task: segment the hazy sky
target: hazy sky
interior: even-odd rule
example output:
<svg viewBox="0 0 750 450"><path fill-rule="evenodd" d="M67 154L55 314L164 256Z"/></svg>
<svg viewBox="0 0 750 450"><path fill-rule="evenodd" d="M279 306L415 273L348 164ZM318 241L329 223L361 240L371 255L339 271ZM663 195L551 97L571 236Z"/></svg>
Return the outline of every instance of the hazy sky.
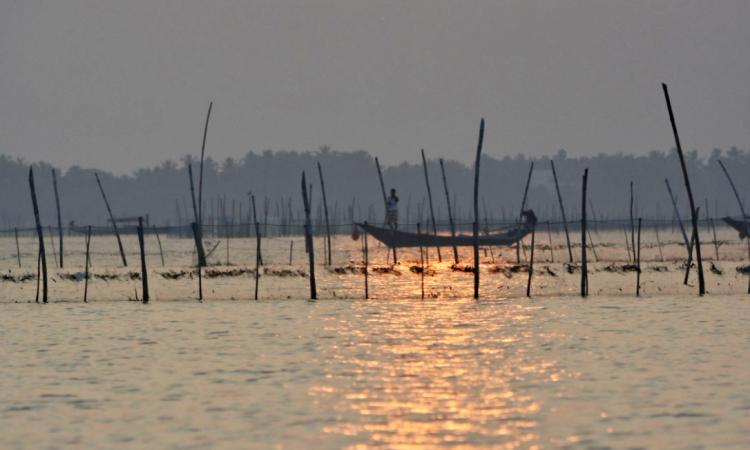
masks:
<svg viewBox="0 0 750 450"><path fill-rule="evenodd" d="M659 82L668 82L685 148L750 147L750 0L611 1L331 0L283 1L178 0L1 0L0 5L0 152L34 161L43 159L65 167L76 164L122 172L199 151L205 111L211 99L216 103L208 138L208 153L218 159L240 156L250 149L315 149L324 143L336 149L365 149L389 163L418 160L420 146L431 156L471 160L480 116L487 118L486 153L496 156L520 153L541 156L565 147L571 154L642 152L674 145Z"/></svg>

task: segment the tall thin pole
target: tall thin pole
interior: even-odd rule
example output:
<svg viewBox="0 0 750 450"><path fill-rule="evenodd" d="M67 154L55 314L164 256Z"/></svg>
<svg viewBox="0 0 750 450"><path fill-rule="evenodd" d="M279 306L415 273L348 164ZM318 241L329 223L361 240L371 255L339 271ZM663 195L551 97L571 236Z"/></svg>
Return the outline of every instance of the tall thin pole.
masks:
<svg viewBox="0 0 750 450"><path fill-rule="evenodd" d="M201 152L200 164L198 196L198 215L197 222L202 225L203 221L203 214L202 216L203 208L202 198L203 188L203 176L204 160L206 141L207 134L207 130L211 113L213 103L211 100L208 110L205 122L204 129Z"/></svg>
<svg viewBox="0 0 750 450"><path fill-rule="evenodd" d="M259 223L256 217L255 222L256 248L256 259L255 276L255 280L254 299L258 301L259 281L260 276L259 272L259 268L261 263L261 238L260 227ZM254 214L255 214L255 199L254 195L250 197L252 201Z"/></svg>
<svg viewBox="0 0 750 450"><path fill-rule="evenodd" d="M87 228L87 231L85 243L86 247L85 258L84 283L84 293L83 300L86 304L87 300L88 285L89 277L90 255L91 230L90 224Z"/></svg>
<svg viewBox="0 0 750 450"><path fill-rule="evenodd" d="M526 207L527 197L534 166L533 160L530 165L530 166L521 205L521 209L520 213L519 218L523 218L523 213ZM522 244L522 239L516 243L516 257L517 261L516 264L520 264L520 251Z"/></svg>
<svg viewBox="0 0 750 450"><path fill-rule="evenodd" d="M442 158L439 159L440 164L444 189L446 198L448 215L450 227L451 235L454 239L456 232L453 216L450 198L444 167L444 162ZM454 261L457 265L459 261L457 246L453 245Z"/></svg>
<svg viewBox="0 0 750 450"><path fill-rule="evenodd" d="M425 269L424 260L424 255L422 243L421 225L418 221L417 226L417 233L419 246L420 264L420 269L421 291L421 298L423 301L425 296L424 293L424 273Z"/></svg>
<svg viewBox="0 0 750 450"><path fill-rule="evenodd" d="M581 284L580 288L582 297L588 297L588 275L587 264L586 225L587 227L586 218L586 198L587 190L588 168L585 168L582 183L582 198L581 221L581 252Z"/></svg>
<svg viewBox="0 0 750 450"><path fill-rule="evenodd" d="M429 204L432 226L434 236L437 235L437 231L434 210L428 173L427 163L425 155L424 149L421 149L421 154L423 165L424 172ZM439 262L442 262L442 258L439 246L436 246L438 257Z"/></svg>
<svg viewBox="0 0 750 450"><path fill-rule="evenodd" d="M665 183L673 206L674 215L676 216L689 256L692 252L691 245L691 241L688 239L686 231L677 206L677 202L675 197L671 189L668 179L665 179Z"/></svg>
<svg viewBox="0 0 750 450"><path fill-rule="evenodd" d="M484 133L484 120L482 117L480 125L475 164L474 191L473 205L474 211L473 234L474 277L474 299L479 299L479 279L480 275L479 256L478 229L479 231L479 210L478 201L479 179L481 155Z"/></svg>
<svg viewBox="0 0 750 450"><path fill-rule="evenodd" d="M556 191L561 213L566 239L569 256L569 260L572 265L573 262L573 256L568 227L561 195L555 168L554 161L550 160Z"/></svg>
<svg viewBox="0 0 750 450"><path fill-rule="evenodd" d="M154 225L152 229L156 237L159 249L162 266L163 267L165 266L165 262L162 244L160 239L160 235L159 234L156 226Z"/></svg>
<svg viewBox="0 0 750 450"><path fill-rule="evenodd" d="M21 258L19 241L18 234L18 228L14 228L15 241L17 250L17 255L18 265L20 269L22 266Z"/></svg>
<svg viewBox="0 0 750 450"><path fill-rule="evenodd" d="M194 221L191 225L191 227L196 248L198 265L199 268L206 266L206 258L202 238L202 231L199 219L199 213L196 205L196 201L192 168L192 164L188 164L188 171L191 197L194 215ZM200 268L198 272L199 276L199 287L201 284ZM199 298L202 299L202 294ZM199 291L203 291L200 288Z"/></svg>
<svg viewBox="0 0 750 450"><path fill-rule="evenodd" d="M64 268L63 227L62 229L61 211L60 200L57 181L56 173L55 169L52 169L53 186L54 190L56 205L57 218L59 239L59 262L60 268Z"/></svg>
<svg viewBox="0 0 750 450"><path fill-rule="evenodd" d="M630 233L631 241L631 248L636 249L635 242L635 233L634 208L634 196L633 183L634 182L630 181L630 205L629 209L630 213L630 217L631 235ZM636 253L634 249L634 253L633 262L635 262L636 257Z"/></svg>
<svg viewBox="0 0 750 450"><path fill-rule="evenodd" d="M662 86L666 101L675 141L687 192L690 204L690 209L692 217L692 222L695 238L695 244L696 258L698 267L699 287L699 295L702 296L705 294L705 283L703 269L698 226L698 220L697 213L687 170L676 125L672 107L668 91L667 85L662 82Z"/></svg>
<svg viewBox="0 0 750 450"><path fill-rule="evenodd" d="M48 299L48 279L46 255L44 243L43 229L41 223L34 181L33 168L29 167L29 183L37 233L39 246L39 260L41 267L43 279L42 298L43 303L47 303Z"/></svg>
<svg viewBox="0 0 750 450"><path fill-rule="evenodd" d="M640 296L640 288L641 266L641 229L642 219L638 218L637 238L636 267L637 273L636 296Z"/></svg>
<svg viewBox="0 0 750 450"><path fill-rule="evenodd" d="M369 255L368 242L367 231L363 235L364 268L365 290L365 299L369 299L369 283L368 276L369 268L368 270L369 260Z"/></svg>
<svg viewBox="0 0 750 450"><path fill-rule="evenodd" d="M534 268L533 263L534 265L534 258L535 236L535 230L536 222L532 226L531 246L530 257L528 267L528 275L527 288L526 293L527 297L530 297L531 291L531 286Z"/></svg>
<svg viewBox="0 0 750 450"><path fill-rule="evenodd" d="M310 205L307 188L305 173L303 170L301 183L305 217L305 239L309 250L308 252L310 279L310 296L311 300L317 300L317 295L315 273L314 250L313 246L312 229L310 214Z"/></svg>
<svg viewBox="0 0 750 450"><path fill-rule="evenodd" d="M326 193L322 169L320 162L318 162L317 165L320 181L323 204L326 232L326 239L327 247L326 262L329 267L332 263L331 238L329 217L327 201Z"/></svg>
<svg viewBox="0 0 750 450"><path fill-rule="evenodd" d="M127 262L124 250L119 232L117 226L117 222L113 214L109 203L105 193L102 186L98 173L94 173L97 183L105 203L106 208L109 216L112 223L113 230L115 234L118 245L119 250L123 264L123 266L127 267Z"/></svg>
<svg viewBox="0 0 750 450"><path fill-rule="evenodd" d="M144 227L143 226L143 217L139 217L137 231L139 244L141 264L142 295L142 302L145 304L149 302L148 276L145 252Z"/></svg>

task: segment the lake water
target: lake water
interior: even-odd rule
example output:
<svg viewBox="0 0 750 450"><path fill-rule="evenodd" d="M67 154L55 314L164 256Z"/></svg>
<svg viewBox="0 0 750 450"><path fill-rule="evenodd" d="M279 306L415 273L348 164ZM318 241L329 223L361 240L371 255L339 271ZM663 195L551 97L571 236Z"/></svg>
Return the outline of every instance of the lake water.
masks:
<svg viewBox="0 0 750 450"><path fill-rule="evenodd" d="M503 273L483 266L483 298L478 302L470 298L471 275L434 263L435 274L426 277L427 299L421 300L420 275L410 272L410 262L398 268L400 272L371 275L373 300L362 300L363 276L319 268L321 301L306 301L307 277L267 274L261 278L261 301L252 301L252 275L204 279L206 301L195 301L195 279L167 280L159 274L189 266L189 241L164 239L169 250L166 269L151 255L152 303L126 302L141 285L131 279L91 280L89 304L79 303L83 283L65 279L60 274L80 270L79 254L70 255L70 269L52 269L51 304L33 304L34 282L2 282L0 313L0 449L129 448L201 449L284 448L567 448L750 449L750 296L743 294L748 280L734 270L742 257L715 262L722 274L707 272L708 296L698 297L693 286L682 286L678 260L649 260L643 273L644 297L632 296L635 274L605 270L609 262L598 263L590 277L592 295L585 300L575 295L579 274L568 274L560 263L546 262L537 269L532 299L524 297L526 273ZM94 256L94 273L127 274L127 269L117 268L117 256L107 247ZM24 268L15 270L15 254L5 252L6 274L33 272L33 252L24 255ZM279 243L275 254L269 244L268 266L281 271L289 243ZM255 261L249 255L252 240L232 248L236 261ZM337 263L343 265L352 259L356 246ZM293 269L304 270L302 254ZM507 251L492 258L515 258Z"/></svg>

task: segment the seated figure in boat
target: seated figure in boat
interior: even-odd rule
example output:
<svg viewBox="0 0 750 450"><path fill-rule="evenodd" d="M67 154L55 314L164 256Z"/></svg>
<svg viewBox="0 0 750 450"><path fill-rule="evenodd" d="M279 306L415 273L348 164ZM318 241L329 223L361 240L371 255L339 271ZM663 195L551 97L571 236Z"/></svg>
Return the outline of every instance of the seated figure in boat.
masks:
<svg viewBox="0 0 750 450"><path fill-rule="evenodd" d="M398 205L399 199L397 195L395 189L390 189L390 195L386 201L386 221L388 226L393 229L398 229Z"/></svg>

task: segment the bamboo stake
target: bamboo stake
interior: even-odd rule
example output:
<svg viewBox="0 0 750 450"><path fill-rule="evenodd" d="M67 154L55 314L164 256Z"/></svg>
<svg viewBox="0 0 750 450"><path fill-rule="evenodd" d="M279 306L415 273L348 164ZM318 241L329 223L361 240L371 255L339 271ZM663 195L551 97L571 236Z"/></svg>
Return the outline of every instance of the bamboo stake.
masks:
<svg viewBox="0 0 750 450"><path fill-rule="evenodd" d="M18 234L18 228L14 228L15 240L17 251L17 255L18 265L20 269L22 266L21 258L19 241Z"/></svg>
<svg viewBox="0 0 750 450"><path fill-rule="evenodd" d="M56 250L55 249L54 235L53 232L51 225L48 225L48 231L50 238L51 243L50 247L52 248L53 252L53 260L55 263L56 267L59 267Z"/></svg>
<svg viewBox="0 0 750 450"><path fill-rule="evenodd" d="M536 224L533 224L532 227L531 246L529 263L528 264L528 279L527 283L526 296L530 298L531 290L531 286L533 274L534 266L534 258L535 236L535 228Z"/></svg>
<svg viewBox="0 0 750 450"><path fill-rule="evenodd" d="M139 217L137 231L139 244L141 264L142 295L142 302L146 305L149 301L148 275L145 252L144 232L143 221L143 217Z"/></svg>
<svg viewBox="0 0 750 450"><path fill-rule="evenodd" d="M430 212L433 232L434 235L437 235L437 231L434 211L433 202L431 194L431 189L429 181L428 171L427 164L424 149L421 149L421 155L422 159L426 185L429 203ZM442 258L439 246L436 246L438 257L439 262L442 262Z"/></svg>
<svg viewBox="0 0 750 450"><path fill-rule="evenodd" d="M698 226L698 218L689 178L679 137L668 91L667 85L662 82L662 86L666 101L677 150L680 160L682 171L689 200L695 238L695 244L696 258L698 267L699 289L699 295L702 296L705 294L705 283L703 269Z"/></svg>
<svg viewBox="0 0 750 450"><path fill-rule="evenodd" d="M582 241L581 249L582 253L581 258L581 297L588 297L588 280L587 259L586 236L586 198L587 190L588 168L585 168L582 183L582 196L581 229L581 243Z"/></svg>
<svg viewBox="0 0 750 450"><path fill-rule="evenodd" d="M307 192L307 187L305 173L303 170L302 174L302 178L301 182L305 216L305 237L306 245L309 250L308 253L310 277L310 294L311 300L317 300L317 295L315 275L314 252L312 234L312 229L310 215L310 204Z"/></svg>
<svg viewBox="0 0 750 450"><path fill-rule="evenodd" d="M474 211L473 234L474 272L474 299L479 299L479 282L480 272L479 249L478 241L479 221L478 191L479 189L479 174L482 148L484 133L484 120L482 117L480 124L479 135L476 155L474 179L474 196L473 201Z"/></svg>
<svg viewBox="0 0 750 450"><path fill-rule="evenodd" d="M255 224L256 246L256 257L255 278L255 282L254 299L258 301L259 282L260 274L259 269L261 262L261 238L259 222L256 219ZM255 212L255 198L253 195L252 198L253 209Z"/></svg>
<svg viewBox="0 0 750 450"><path fill-rule="evenodd" d="M553 245L551 233L550 223L551 222L547 221L547 227L549 243L550 261L550 262L554 263L554 260Z"/></svg>
<svg viewBox="0 0 750 450"><path fill-rule="evenodd" d="M688 254L692 254L690 240L689 240L682 220L677 206L677 202L673 193L668 179L665 179L665 183L673 206L674 216L676 216L679 226L681 232L687 249L688 250Z"/></svg>
<svg viewBox="0 0 750 450"><path fill-rule="evenodd" d="M636 269L637 275L636 292L636 296L640 296L640 279L642 270L641 269L641 229L642 219L638 218L637 238Z"/></svg>
<svg viewBox="0 0 750 450"><path fill-rule="evenodd" d="M326 259L326 263L329 267L332 263L331 239L330 226L328 208L326 194L324 181L321 164L318 161L317 166L320 180L322 200L323 200L324 215L326 231L326 240L327 248Z"/></svg>
<svg viewBox="0 0 750 450"><path fill-rule="evenodd" d="M159 249L162 266L163 267L165 266L165 262L162 244L160 238L160 236L157 229L155 225L153 227L153 231L157 240L158 245Z"/></svg>
<svg viewBox="0 0 750 450"><path fill-rule="evenodd" d="M36 286L36 292L35 303L39 303L40 290L41 274L41 256L42 254L40 249L38 249L37 269L36 278L37 281Z"/></svg>
<svg viewBox="0 0 750 450"><path fill-rule="evenodd" d="M527 197L529 188L534 166L533 160L530 165L530 166L521 205L521 209L519 217L521 220L523 217L523 213L526 207ZM520 251L522 243L522 239L517 242L516 247L516 264L520 264Z"/></svg>
<svg viewBox="0 0 750 450"><path fill-rule="evenodd" d="M48 302L48 280L47 265L43 234L36 193L33 172L33 168L29 167L29 183L31 195L39 246L38 267L40 263L43 278L42 297L43 304ZM39 282L39 278L37 275L37 283Z"/></svg>
<svg viewBox="0 0 750 450"><path fill-rule="evenodd" d="M113 230L115 234L118 245L119 250L124 267L127 267L127 262L124 250L119 232L117 227L117 223L115 218L113 214L105 193L102 186L98 173L94 173L97 183L105 203L106 208L109 216L112 223Z"/></svg>
<svg viewBox="0 0 750 450"><path fill-rule="evenodd" d="M292 240L290 240L289 259L289 265L292 265L293 263L293 247L294 241Z"/></svg>
<svg viewBox="0 0 750 450"><path fill-rule="evenodd" d="M256 235L258 234L262 234L259 228L259 223L254 195L250 192L249 192L251 204L252 211L253 221L255 225L255 231ZM262 257L262 253L258 253L258 262L260 265L264 265L263 259Z"/></svg>
<svg viewBox="0 0 750 450"><path fill-rule="evenodd" d="M420 268L421 290L421 299L424 300L424 269L425 271L424 262L424 256L422 244L421 225L418 221L417 226L417 233L419 246L420 262Z"/></svg>
<svg viewBox="0 0 750 450"><path fill-rule="evenodd" d="M369 299L369 289L368 276L369 254L367 232L363 233L364 250L363 248L364 254L364 268L365 290L365 299Z"/></svg>
<svg viewBox="0 0 750 450"><path fill-rule="evenodd" d="M196 205L196 201L192 168L192 164L188 164L188 169L190 188L191 197L194 215L194 221L191 225L192 230L197 253L198 267L202 267L206 266L206 257L202 239L202 230L200 225L198 209ZM199 282L201 281L200 276L200 269L199 272Z"/></svg>
<svg viewBox="0 0 750 450"><path fill-rule="evenodd" d="M211 113L213 103L211 100L208 110L205 122L204 129L201 152L200 165L199 179L198 198L198 208L197 221L201 226L203 222L203 214L202 216L203 208L202 198L203 188L203 175L205 148L206 144L207 130Z"/></svg>
<svg viewBox="0 0 750 450"><path fill-rule="evenodd" d="M61 216L61 210L59 194L56 173L55 169L52 169L52 175L54 192L55 196L57 216L58 229L59 237L59 264L60 268L64 268L64 259L63 236L63 232Z"/></svg>
<svg viewBox="0 0 750 450"><path fill-rule="evenodd" d="M554 161L550 160L558 201L560 208L563 223L566 239L569 256L569 260L572 265L573 261L573 256L572 249L570 241L569 232L562 199L559 187L558 181L554 164Z"/></svg>
<svg viewBox="0 0 750 450"><path fill-rule="evenodd" d="M633 250L633 261L634 263L636 258L635 243L635 233L634 208L634 200L633 183L634 182L630 181L630 221L631 231L630 235L631 241L631 247Z"/></svg>
<svg viewBox="0 0 750 450"><path fill-rule="evenodd" d="M85 243L86 247L85 258L84 283L84 291L83 302L87 304L87 297L89 276L90 256L91 229L90 224L87 228L87 231Z"/></svg>

